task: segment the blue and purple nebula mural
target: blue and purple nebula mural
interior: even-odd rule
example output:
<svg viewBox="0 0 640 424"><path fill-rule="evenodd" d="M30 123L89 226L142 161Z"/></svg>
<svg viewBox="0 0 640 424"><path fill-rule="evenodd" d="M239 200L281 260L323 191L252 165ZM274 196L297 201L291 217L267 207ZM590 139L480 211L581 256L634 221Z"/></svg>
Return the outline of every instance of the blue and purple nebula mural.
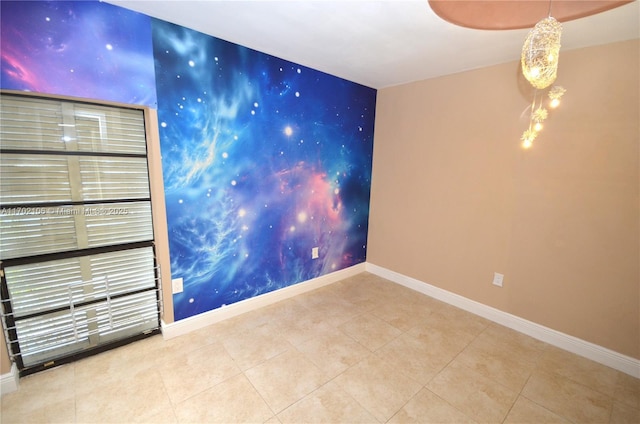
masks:
<svg viewBox="0 0 640 424"><path fill-rule="evenodd" d="M150 106L158 109L169 234L172 277L184 279L184 292L174 296L175 319L181 319L332 272L365 261L366 255L376 90L118 7L97 1L1 1L1 88L72 96ZM319 259L310 258L313 247L319 249Z"/></svg>
<svg viewBox="0 0 640 424"><path fill-rule="evenodd" d="M158 109L169 234L172 278L184 278L184 292L174 296L175 319L180 319L326 274L365 261L366 252L376 90L372 89L181 27L154 19L152 27L158 98ZM319 247L319 259L311 259L312 247Z"/></svg>
<svg viewBox="0 0 640 424"><path fill-rule="evenodd" d="M52 94L58 94L157 107L150 27L151 17L108 4L95 1L4 1L0 2L1 27L0 32L1 68L2 88Z"/></svg>

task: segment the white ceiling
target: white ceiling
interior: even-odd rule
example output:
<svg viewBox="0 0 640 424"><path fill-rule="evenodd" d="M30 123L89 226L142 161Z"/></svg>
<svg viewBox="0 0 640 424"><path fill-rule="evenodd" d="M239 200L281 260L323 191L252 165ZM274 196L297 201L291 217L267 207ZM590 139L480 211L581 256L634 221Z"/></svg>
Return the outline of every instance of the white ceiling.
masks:
<svg viewBox="0 0 640 424"><path fill-rule="evenodd" d="M376 1L360 0L236 1L207 1L109 0L108 2L183 26L309 67L375 88L381 88L520 59L521 46L529 30L487 31L462 28L445 22L432 11L427 0L380 0ZM636 38L640 38L640 9L638 0L630 4L596 15L563 24L562 50L566 50Z"/></svg>

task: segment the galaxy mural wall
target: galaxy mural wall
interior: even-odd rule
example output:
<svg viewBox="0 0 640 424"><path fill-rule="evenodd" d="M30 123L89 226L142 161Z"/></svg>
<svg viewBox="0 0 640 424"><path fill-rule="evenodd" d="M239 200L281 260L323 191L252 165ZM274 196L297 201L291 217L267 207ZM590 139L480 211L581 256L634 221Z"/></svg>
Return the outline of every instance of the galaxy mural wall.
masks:
<svg viewBox="0 0 640 424"><path fill-rule="evenodd" d="M178 320L330 273L366 261L366 255L376 90L212 37L101 2L1 2L2 88L25 90L147 105L158 110L172 278L183 278L185 292L174 295L174 316ZM317 258L312 259L312 249L317 248Z"/></svg>
<svg viewBox="0 0 640 424"><path fill-rule="evenodd" d="M0 24L1 88L80 97L156 107L156 96L150 28L150 17L108 4L94 1L0 1Z"/></svg>
<svg viewBox="0 0 640 424"><path fill-rule="evenodd" d="M158 94L158 111L168 222L172 277L184 279L184 292L173 297L176 320L303 281L365 261L376 91L344 80L172 24L154 19L152 23ZM313 247L318 247L318 259L312 259Z"/></svg>

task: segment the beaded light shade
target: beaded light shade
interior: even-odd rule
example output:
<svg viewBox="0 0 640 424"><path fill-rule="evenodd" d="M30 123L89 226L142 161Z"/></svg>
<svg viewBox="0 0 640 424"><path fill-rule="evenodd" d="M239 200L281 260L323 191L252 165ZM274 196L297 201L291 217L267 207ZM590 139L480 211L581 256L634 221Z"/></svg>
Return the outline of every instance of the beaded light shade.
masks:
<svg viewBox="0 0 640 424"><path fill-rule="evenodd" d="M555 18L550 16L539 21L529 33L523 46L521 60L523 74L528 81L537 89L545 89L556 80L560 47L560 42L562 26Z"/></svg>

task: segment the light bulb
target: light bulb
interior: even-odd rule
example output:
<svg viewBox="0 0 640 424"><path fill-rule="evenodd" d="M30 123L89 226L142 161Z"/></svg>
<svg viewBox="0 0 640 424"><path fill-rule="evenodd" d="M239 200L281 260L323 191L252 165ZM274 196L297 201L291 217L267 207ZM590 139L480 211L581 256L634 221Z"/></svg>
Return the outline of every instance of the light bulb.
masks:
<svg viewBox="0 0 640 424"><path fill-rule="evenodd" d="M537 133L531 129L525 130L521 137L522 145L523 148L526 149L530 148L534 139L537 137Z"/></svg>
<svg viewBox="0 0 640 424"><path fill-rule="evenodd" d="M527 37L523 46L521 54L521 66L524 77L531 83L533 87L540 89L544 89L551 85L555 80L557 75L558 61L562 28L561 24L554 18L550 16L541 20L532 28Z"/></svg>
<svg viewBox="0 0 640 424"><path fill-rule="evenodd" d="M543 127L542 123L538 122L534 125L533 129L537 132L541 131Z"/></svg>
<svg viewBox="0 0 640 424"><path fill-rule="evenodd" d="M549 106L552 108L556 108L559 106L561 97L563 96L566 91L567 90L560 86L554 86L549 90L548 95L548 96L550 100Z"/></svg>

